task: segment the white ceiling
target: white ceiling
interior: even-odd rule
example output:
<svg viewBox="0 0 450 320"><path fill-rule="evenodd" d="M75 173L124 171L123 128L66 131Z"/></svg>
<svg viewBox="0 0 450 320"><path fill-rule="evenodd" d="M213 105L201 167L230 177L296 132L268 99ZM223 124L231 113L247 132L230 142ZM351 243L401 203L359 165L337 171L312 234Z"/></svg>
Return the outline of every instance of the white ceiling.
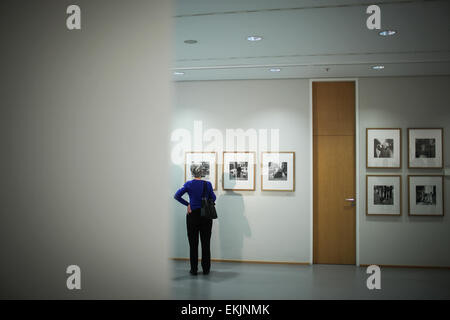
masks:
<svg viewBox="0 0 450 320"><path fill-rule="evenodd" d="M185 72L183 76L173 76L176 81L193 80L245 79L336 77L396 76L433 75L450 75L450 0L386 0L382 1L352 0L176 0L175 5L175 53L174 70ZM390 37L380 37L377 30L368 30L366 26L366 9L369 4L378 4L381 9L381 29L395 29L397 34ZM250 42L245 39L250 35L259 35L265 39L258 42ZM371 70L372 65L385 64L385 69L377 71ZM281 67L281 72L275 73L267 71L271 67ZM184 40L197 39L197 44L185 44Z"/></svg>

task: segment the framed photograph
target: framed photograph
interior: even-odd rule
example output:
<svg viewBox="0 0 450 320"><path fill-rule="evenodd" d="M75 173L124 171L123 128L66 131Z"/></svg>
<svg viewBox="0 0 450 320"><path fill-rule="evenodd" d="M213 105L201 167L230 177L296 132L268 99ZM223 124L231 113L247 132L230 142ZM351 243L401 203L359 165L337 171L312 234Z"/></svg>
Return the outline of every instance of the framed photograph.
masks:
<svg viewBox="0 0 450 320"><path fill-rule="evenodd" d="M366 215L369 216L375 215L376 216L400 216L402 211L402 200L401 177L400 175L366 175Z"/></svg>
<svg viewBox="0 0 450 320"><path fill-rule="evenodd" d="M223 154L223 177L222 182L224 190L253 191L255 190L255 178L256 156L255 152L228 152L226 150Z"/></svg>
<svg viewBox="0 0 450 320"><path fill-rule="evenodd" d="M408 186L409 206L408 214L411 216L444 216L444 181L443 176L426 176L422 175L420 176L410 175L408 178Z"/></svg>
<svg viewBox="0 0 450 320"><path fill-rule="evenodd" d="M430 129L420 128L408 128L408 145L409 161L408 168L432 168L443 169L443 129L441 128Z"/></svg>
<svg viewBox="0 0 450 320"><path fill-rule="evenodd" d="M193 179L190 169L192 165L196 164L200 164L202 167L202 179L207 180L205 181L210 181L212 185L214 190L217 190L217 156L216 152L185 152L185 182Z"/></svg>
<svg viewBox="0 0 450 320"><path fill-rule="evenodd" d="M261 191L295 191L295 152L262 152L261 157Z"/></svg>
<svg viewBox="0 0 450 320"><path fill-rule="evenodd" d="M366 168L386 168L397 169L401 168L401 128L367 128L366 131L366 154Z"/></svg>

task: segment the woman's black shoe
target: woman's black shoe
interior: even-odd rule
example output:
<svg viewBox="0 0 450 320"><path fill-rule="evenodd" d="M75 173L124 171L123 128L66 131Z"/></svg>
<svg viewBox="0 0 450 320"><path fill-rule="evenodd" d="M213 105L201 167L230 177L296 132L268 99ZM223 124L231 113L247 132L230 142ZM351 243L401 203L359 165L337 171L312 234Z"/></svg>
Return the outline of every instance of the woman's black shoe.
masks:
<svg viewBox="0 0 450 320"><path fill-rule="evenodd" d="M197 271L190 270L191 275L196 276L197 275Z"/></svg>
<svg viewBox="0 0 450 320"><path fill-rule="evenodd" d="M210 271L209 270L207 271L203 271L204 276L205 275L208 275Z"/></svg>

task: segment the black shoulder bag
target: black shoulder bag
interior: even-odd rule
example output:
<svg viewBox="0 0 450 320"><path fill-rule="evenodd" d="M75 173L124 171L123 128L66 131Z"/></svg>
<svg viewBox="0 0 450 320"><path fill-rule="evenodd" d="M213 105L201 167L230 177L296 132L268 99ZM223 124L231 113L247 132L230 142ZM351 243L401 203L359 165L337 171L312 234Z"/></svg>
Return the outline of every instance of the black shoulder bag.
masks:
<svg viewBox="0 0 450 320"><path fill-rule="evenodd" d="M205 180L203 184L202 203L201 212L201 216L210 219L216 219L217 217L217 212L216 212L214 200L209 198L207 195L207 183Z"/></svg>

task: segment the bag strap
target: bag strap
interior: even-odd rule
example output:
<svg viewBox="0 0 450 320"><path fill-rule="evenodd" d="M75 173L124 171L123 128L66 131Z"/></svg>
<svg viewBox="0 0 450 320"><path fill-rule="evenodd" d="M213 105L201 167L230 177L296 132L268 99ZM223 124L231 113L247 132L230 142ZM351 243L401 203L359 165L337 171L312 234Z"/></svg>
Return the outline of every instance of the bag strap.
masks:
<svg viewBox="0 0 450 320"><path fill-rule="evenodd" d="M207 182L205 181L203 181L203 187L202 198L206 198L207 188Z"/></svg>

